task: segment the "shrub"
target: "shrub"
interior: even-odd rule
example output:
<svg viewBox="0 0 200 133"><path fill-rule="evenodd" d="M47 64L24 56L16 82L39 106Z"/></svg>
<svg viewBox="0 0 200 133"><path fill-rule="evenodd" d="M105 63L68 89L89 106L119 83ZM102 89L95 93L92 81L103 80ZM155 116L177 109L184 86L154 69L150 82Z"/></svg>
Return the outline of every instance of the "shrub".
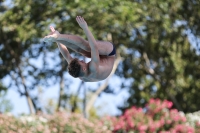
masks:
<svg viewBox="0 0 200 133"><path fill-rule="evenodd" d="M198 133L200 133L200 111L192 113L190 113L186 114L187 122L188 124L195 128L195 132Z"/></svg>
<svg viewBox="0 0 200 133"><path fill-rule="evenodd" d="M98 120L91 122L83 117L82 115L78 114L65 115L67 114L65 113L58 113L52 116L48 116L48 120L49 129L54 132L51 133L55 133L59 132L64 133L111 133L111 131L108 131L106 127L101 124Z"/></svg>
<svg viewBox="0 0 200 133"><path fill-rule="evenodd" d="M61 112L60 113L56 113L53 115L49 115L41 116L37 115L27 116L21 116L17 118L13 116L0 114L0 133L111 133L111 131L108 131L106 127L101 124L98 120L91 122L83 117L82 115L78 114L68 114Z"/></svg>
<svg viewBox="0 0 200 133"><path fill-rule="evenodd" d="M143 108L139 108L134 106L131 108L126 110L122 116L118 117L105 117L100 120L98 119L89 120L85 119L82 115L73 113L69 114L62 112L56 113L52 115L35 115L21 116L17 118L13 116L4 114L0 114L0 133L112 133L172 133L200 133L200 112L186 114L186 116L183 112L179 112L175 109L172 109L172 102L166 100L162 101L158 99L150 99L147 105Z"/></svg>
<svg viewBox="0 0 200 133"><path fill-rule="evenodd" d="M112 121L113 131L115 133L143 133L158 133L156 132L163 133L192 133L194 132L194 128L186 124L186 118L185 116L180 114L176 109L171 109L172 105L173 105L172 102L166 100L162 101L158 99L150 99L149 103L147 104L145 108L138 108L134 106L131 108L126 110L124 114L118 118L114 119L115 118L109 118L108 120Z"/></svg>

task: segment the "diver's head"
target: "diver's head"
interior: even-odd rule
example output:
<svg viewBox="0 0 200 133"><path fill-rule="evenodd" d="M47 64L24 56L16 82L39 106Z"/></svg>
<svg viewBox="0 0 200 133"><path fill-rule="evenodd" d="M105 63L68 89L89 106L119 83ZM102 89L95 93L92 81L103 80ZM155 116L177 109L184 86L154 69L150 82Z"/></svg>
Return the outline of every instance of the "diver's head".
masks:
<svg viewBox="0 0 200 133"><path fill-rule="evenodd" d="M74 58L70 63L68 67L68 71L70 75L74 77L74 78L81 77L87 73L87 63L83 62L85 61L80 61L76 58Z"/></svg>

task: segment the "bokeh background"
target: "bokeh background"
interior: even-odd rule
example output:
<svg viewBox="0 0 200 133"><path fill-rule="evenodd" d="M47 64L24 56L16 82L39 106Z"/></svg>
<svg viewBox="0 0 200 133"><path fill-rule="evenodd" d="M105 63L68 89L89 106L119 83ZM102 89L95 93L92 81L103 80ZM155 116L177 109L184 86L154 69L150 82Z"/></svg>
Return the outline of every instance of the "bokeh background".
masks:
<svg viewBox="0 0 200 133"><path fill-rule="evenodd" d="M39 132L79 132L131 132L198 132L200 127L200 99L200 54L199 44L200 26L200 0L136 0L76 0L0 0L0 110L2 120L11 119L9 125L16 125L14 126L3 126L0 131L4 132L8 131L19 132L20 126L22 131ZM103 81L94 83L85 83L77 79L72 78L67 71L67 63L60 53L55 43L43 43L42 38L50 33L49 26L52 25L61 33L79 35L86 39L82 30L78 25L75 18L79 15L84 17L96 39L101 40L112 41L117 49L117 53L115 65L113 72L109 77ZM34 123L41 122L40 118L41 114L45 120L41 128L37 127L32 130L34 124L30 125L29 116ZM79 128L71 123L70 118L76 122L83 121L83 127ZM95 121L103 123L105 128L101 128L97 129L93 128ZM77 57L86 61L90 61L90 59L81 57L79 54L70 51L73 57ZM67 122L59 122L59 120L66 117ZM150 127L156 123L160 123L155 128ZM28 125L21 125L24 119ZM105 115L112 118L103 119ZM58 121L53 121L54 116ZM127 113L130 109L132 113ZM59 130L58 127L64 127ZM91 119L95 119L94 123Z"/></svg>

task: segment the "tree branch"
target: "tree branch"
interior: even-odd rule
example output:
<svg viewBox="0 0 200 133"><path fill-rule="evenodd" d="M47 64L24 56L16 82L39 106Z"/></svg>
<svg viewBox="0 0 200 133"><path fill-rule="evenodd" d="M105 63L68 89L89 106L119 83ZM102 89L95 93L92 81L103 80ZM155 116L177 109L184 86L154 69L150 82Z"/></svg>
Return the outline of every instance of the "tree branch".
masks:
<svg viewBox="0 0 200 133"><path fill-rule="evenodd" d="M27 101L29 106L30 113L33 114L34 113L34 109L33 102L29 94L27 87L25 83L25 79L23 75L22 76L22 71L20 67L19 66L18 64L17 67L19 71L18 73L22 81L22 84L24 88L26 97L27 97Z"/></svg>

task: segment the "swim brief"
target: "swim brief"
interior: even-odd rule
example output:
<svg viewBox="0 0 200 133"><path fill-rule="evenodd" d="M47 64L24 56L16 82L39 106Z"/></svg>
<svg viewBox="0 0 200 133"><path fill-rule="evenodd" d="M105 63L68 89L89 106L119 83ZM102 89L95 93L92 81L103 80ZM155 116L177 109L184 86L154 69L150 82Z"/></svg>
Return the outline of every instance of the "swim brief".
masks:
<svg viewBox="0 0 200 133"><path fill-rule="evenodd" d="M107 56L111 56L116 54L116 49L113 43L110 43L113 45L113 49L112 52Z"/></svg>

